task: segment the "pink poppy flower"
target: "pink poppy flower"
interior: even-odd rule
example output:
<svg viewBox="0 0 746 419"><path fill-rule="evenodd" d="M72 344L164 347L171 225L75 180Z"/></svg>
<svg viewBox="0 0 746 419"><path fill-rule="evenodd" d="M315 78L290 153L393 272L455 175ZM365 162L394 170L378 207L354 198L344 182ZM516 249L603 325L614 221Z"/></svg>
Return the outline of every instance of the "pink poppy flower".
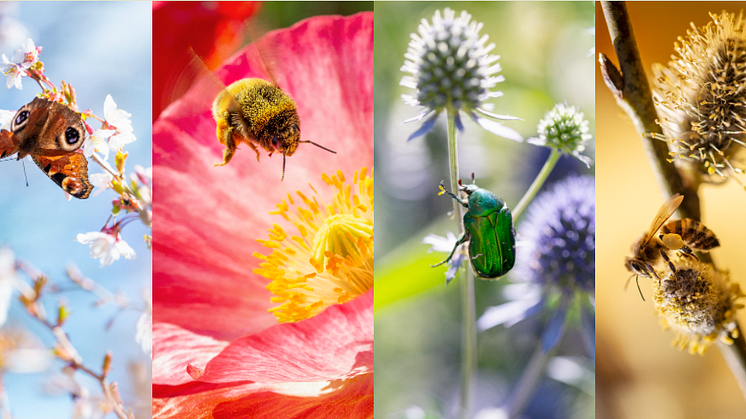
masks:
<svg viewBox="0 0 746 419"><path fill-rule="evenodd" d="M314 17L287 29L270 32L258 44L272 47L272 56L280 59L271 71L278 85L297 102L302 140L324 145L337 154L303 143L287 161L285 177L281 183L282 154L272 159L263 151L259 163L250 147L241 146L229 164L218 168L224 146L218 143L210 107L213 96L205 95L213 81L208 76L163 112L154 126L154 182L159 197L155 200L153 312L153 414L155 418L178 417L373 417L373 229L373 13L363 13L348 17ZM252 45L229 60L215 75L226 85L248 76L268 79Z"/></svg>

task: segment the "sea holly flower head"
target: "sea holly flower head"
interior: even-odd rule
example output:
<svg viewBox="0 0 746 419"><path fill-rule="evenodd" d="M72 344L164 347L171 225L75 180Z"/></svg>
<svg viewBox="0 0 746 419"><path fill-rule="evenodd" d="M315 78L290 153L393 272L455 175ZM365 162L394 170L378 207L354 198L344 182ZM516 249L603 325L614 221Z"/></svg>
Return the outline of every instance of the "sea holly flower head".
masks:
<svg viewBox="0 0 746 419"><path fill-rule="evenodd" d="M746 23L742 12L738 15L724 12L720 15L710 14L712 21L703 27L697 28L692 24L692 29L675 44L675 54L667 66L653 65L653 95L661 126L665 135L653 134L654 138L668 141L671 156L670 161L720 179L725 179L734 173L742 174L744 169L734 166L734 156L746 146L746 95L743 86L746 81Z"/></svg>
<svg viewBox="0 0 746 419"><path fill-rule="evenodd" d="M538 137L534 138L530 138L526 141L532 144L553 148L560 152L566 153L575 157L589 167L592 162L590 158L581 154L586 148L588 141L593 137L589 133L588 122L583 113L576 107L565 104L557 104L554 108L546 113L544 118L539 122L538 129Z"/></svg>
<svg viewBox="0 0 746 419"><path fill-rule="evenodd" d="M522 238L521 245L517 247L516 263L510 275L514 281L521 281L523 292L508 295L511 302L490 309L479 319L479 327L485 329L500 324L509 323L514 319L521 320L551 306L550 320L542 336L543 348L546 352L557 344L563 333L566 315L573 302L580 302L584 330L589 338L587 343L592 344L594 331L593 314L587 301L595 294L595 182L593 176L572 177L559 182L550 190L539 195L530 206L527 219L516 228ZM506 309L512 310L512 316L507 315Z"/></svg>
<svg viewBox="0 0 746 419"><path fill-rule="evenodd" d="M418 34L412 34L402 71L413 75L403 77L400 84L415 90L414 95L401 95L406 103L413 106L421 106L425 108L423 113L404 122L418 121L427 118L421 127L408 140L424 135L432 129L439 114L446 109L456 111L456 125L461 131L463 127L458 112L463 112L482 127L499 136L522 142L522 137L515 131L491 119L514 120L518 118L491 113L492 105L485 103L488 99L502 96L502 92L489 90L504 80L504 76L495 76L502 69L497 62L499 56L489 54L496 45L486 43L489 36L479 34L484 24L471 21L471 15L464 11L457 17L452 9L446 7L443 12L436 11L431 23L424 19L418 28Z"/></svg>
<svg viewBox="0 0 746 419"><path fill-rule="evenodd" d="M551 190L540 195L531 205L526 222L522 223L519 230L523 241L529 245L524 247L525 251L518 250L516 266L513 271L515 278L522 278L542 285L555 287L565 293L572 293L578 290L591 294L595 291L595 180L590 176L571 177L556 184Z"/></svg>

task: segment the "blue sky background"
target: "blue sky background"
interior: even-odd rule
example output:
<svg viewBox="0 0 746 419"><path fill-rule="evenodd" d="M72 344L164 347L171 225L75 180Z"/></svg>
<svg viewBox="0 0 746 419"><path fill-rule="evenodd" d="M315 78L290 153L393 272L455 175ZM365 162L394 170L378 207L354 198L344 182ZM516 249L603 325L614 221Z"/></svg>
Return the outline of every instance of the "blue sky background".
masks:
<svg viewBox="0 0 746 419"><path fill-rule="evenodd" d="M110 93L119 107L130 113L137 141L124 147L130 153L127 168L131 172L135 164L151 167L151 2L23 2L0 5L0 52L10 57L28 36L43 48L40 58L45 64L47 77L58 87L62 79L76 87L79 109L91 109L102 118L105 96ZM77 234L101 229L108 217L114 192L107 191L86 200L66 200L60 188L50 180L27 157L24 170L22 163L14 160L0 163L0 244L10 245L18 258L25 260L50 276L54 283L68 284L64 271L66 264L74 261L85 275L112 291L123 293L136 307L143 307L142 293L151 289L151 254L142 240L143 235L151 232L139 223L131 223L121 235L138 254L135 260L120 259L110 266L100 268L99 261L89 258L89 248L75 241ZM93 307L95 297L82 291L69 291L58 295L46 295L47 310L53 313L59 298L67 299L73 312L65 328L87 365L98 371L107 349L114 352L114 363L110 378L119 383L121 395L129 407L138 397L129 378L128 367L130 362L144 362L149 375L151 361L134 341L135 325L141 313L130 310L119 313L115 307ZM62 364L56 361L49 372L34 374L5 374L4 379L14 418L69 417L72 405L69 396L52 396L44 393L43 388L51 373L59 372ZM16 110L33 99L41 88L25 77L22 90L0 88L0 109ZM13 297L8 324L31 329L48 346L53 343L50 333L30 319L22 305ZM89 174L103 171L94 163L89 163ZM100 390L89 381L84 381L97 394ZM116 319L107 330L106 325L116 314ZM92 123L94 130L101 126L97 123ZM20 22L28 32L24 34Z"/></svg>

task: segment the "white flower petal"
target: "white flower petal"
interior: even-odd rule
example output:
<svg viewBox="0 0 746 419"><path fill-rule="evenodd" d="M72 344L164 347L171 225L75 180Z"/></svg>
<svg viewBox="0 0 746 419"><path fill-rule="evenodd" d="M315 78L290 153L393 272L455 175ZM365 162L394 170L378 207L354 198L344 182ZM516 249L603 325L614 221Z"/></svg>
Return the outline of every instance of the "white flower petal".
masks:
<svg viewBox="0 0 746 419"><path fill-rule="evenodd" d="M146 312L141 315L138 321L136 328L136 337L135 335L136 342L140 344L144 352L152 356L152 315L150 312Z"/></svg>

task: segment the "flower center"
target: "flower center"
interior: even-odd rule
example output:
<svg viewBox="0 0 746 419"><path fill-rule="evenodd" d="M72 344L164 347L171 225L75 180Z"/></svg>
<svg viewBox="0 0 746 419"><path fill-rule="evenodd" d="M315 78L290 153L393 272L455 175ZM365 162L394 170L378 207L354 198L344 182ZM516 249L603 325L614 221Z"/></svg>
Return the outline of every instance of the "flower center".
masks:
<svg viewBox="0 0 746 419"><path fill-rule="evenodd" d="M325 204L312 186L313 194L310 198L300 191L295 192L300 199L298 205L291 195L279 205L276 214L293 223L297 229L299 235L288 235L281 226L275 225L269 229L269 240L257 240L266 247L272 249L272 253L266 256L257 252L253 255L263 261L254 272L272 281L266 288L275 295L271 302L280 304L270 309L280 322L294 322L315 316L330 305L344 303L369 290L373 285L374 236L373 231L373 176L368 177L366 168L362 168L354 177L353 185L347 185L341 170L331 177L324 174L322 178L329 187L337 191L332 204Z"/></svg>

